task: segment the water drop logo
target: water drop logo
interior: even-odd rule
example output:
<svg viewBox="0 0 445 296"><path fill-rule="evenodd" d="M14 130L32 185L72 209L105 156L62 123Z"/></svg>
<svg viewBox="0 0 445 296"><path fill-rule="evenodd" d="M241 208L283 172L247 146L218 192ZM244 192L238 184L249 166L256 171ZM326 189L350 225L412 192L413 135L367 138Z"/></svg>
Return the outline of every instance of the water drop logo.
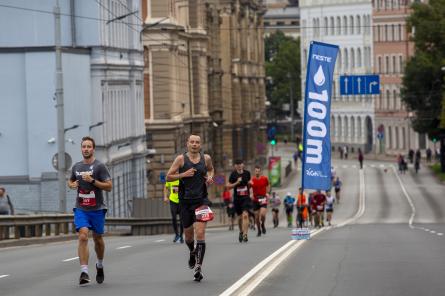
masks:
<svg viewBox="0 0 445 296"><path fill-rule="evenodd" d="M322 66L320 65L314 77L314 81L316 85L321 86L325 83L326 79L325 80L325 76L323 72Z"/></svg>

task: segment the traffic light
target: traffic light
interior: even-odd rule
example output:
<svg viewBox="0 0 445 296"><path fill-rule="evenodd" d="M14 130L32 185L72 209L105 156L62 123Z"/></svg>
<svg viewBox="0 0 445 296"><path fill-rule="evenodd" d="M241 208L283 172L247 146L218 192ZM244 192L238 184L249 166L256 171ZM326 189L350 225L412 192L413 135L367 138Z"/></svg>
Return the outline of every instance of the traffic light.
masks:
<svg viewBox="0 0 445 296"><path fill-rule="evenodd" d="M270 140L270 144L273 146L276 145L276 139L274 138Z"/></svg>

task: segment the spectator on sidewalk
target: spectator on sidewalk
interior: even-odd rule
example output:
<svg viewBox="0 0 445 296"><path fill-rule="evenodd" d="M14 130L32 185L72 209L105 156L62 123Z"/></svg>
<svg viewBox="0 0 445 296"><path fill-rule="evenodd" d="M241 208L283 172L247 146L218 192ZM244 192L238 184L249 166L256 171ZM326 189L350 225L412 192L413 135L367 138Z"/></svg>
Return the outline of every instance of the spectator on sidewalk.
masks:
<svg viewBox="0 0 445 296"><path fill-rule="evenodd" d="M360 148L358 150L358 160L360 164L360 169L363 169L363 165L364 157L362 152Z"/></svg>
<svg viewBox="0 0 445 296"><path fill-rule="evenodd" d="M4 187L0 187L0 215L14 215L14 208L12 203L8 194L6 194L6 191Z"/></svg>

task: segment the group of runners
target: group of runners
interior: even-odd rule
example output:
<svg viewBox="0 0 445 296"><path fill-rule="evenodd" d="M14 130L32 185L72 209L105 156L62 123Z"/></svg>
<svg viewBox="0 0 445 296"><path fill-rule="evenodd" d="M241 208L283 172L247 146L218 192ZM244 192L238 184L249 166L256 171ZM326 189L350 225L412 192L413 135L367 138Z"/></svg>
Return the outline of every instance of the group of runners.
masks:
<svg viewBox="0 0 445 296"><path fill-rule="evenodd" d="M170 201L170 205L175 233L174 242L185 243L189 251L187 266L193 270L193 279L200 282L203 278L202 269L206 247L205 237L207 222L213 219L213 213L210 208L211 203L208 198L207 186L213 183L214 171L211 157L201 152L201 138L197 135L190 135L187 141L187 151L176 157L167 173L166 178L167 183L164 197L166 202ZM105 280L104 263L105 244L103 239L105 220L107 209L104 200L103 191L111 191L113 186L109 171L104 164L95 159L95 140L90 137L83 137L81 143L81 149L83 160L73 166L71 176L68 182L68 187L78 192L74 209L74 223L78 236L78 252L80 264L80 271L79 284L84 285L90 283L88 264L89 259L88 238L89 232L92 231L95 252L97 257L96 268L96 282L100 284ZM238 242L247 244L250 219L253 215L258 237L267 234L266 221L267 207L271 206L274 228L279 226L279 215L281 200L276 191L269 195L271 187L268 178L262 174L261 167L255 167L253 178L245 168L242 160L237 160L225 186L226 190L228 212L234 222L234 214L238 215L238 225L239 229ZM293 226L293 208L297 209L296 221L299 227L309 226L322 227L324 223L324 212L328 213L326 223L331 224L334 198L328 190L325 194L320 191L312 192L307 199L301 187L296 199L289 192L283 201L285 211L288 217L288 226ZM333 182L338 202L339 200L341 183L337 177ZM176 218L178 213L180 218L179 228ZM233 198L229 199L231 189ZM232 222L231 229L235 229Z"/></svg>

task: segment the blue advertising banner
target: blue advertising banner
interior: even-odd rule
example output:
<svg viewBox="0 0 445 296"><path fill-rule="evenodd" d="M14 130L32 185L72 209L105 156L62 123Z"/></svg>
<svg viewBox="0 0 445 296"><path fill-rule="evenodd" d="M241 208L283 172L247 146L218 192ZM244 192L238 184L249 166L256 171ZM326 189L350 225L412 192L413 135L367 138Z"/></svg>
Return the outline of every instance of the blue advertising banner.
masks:
<svg viewBox="0 0 445 296"><path fill-rule="evenodd" d="M304 115L303 140L302 186L304 189L327 190L331 188L331 152L330 129L330 116L333 74L339 46L316 42L311 42L308 61L306 81Z"/></svg>

